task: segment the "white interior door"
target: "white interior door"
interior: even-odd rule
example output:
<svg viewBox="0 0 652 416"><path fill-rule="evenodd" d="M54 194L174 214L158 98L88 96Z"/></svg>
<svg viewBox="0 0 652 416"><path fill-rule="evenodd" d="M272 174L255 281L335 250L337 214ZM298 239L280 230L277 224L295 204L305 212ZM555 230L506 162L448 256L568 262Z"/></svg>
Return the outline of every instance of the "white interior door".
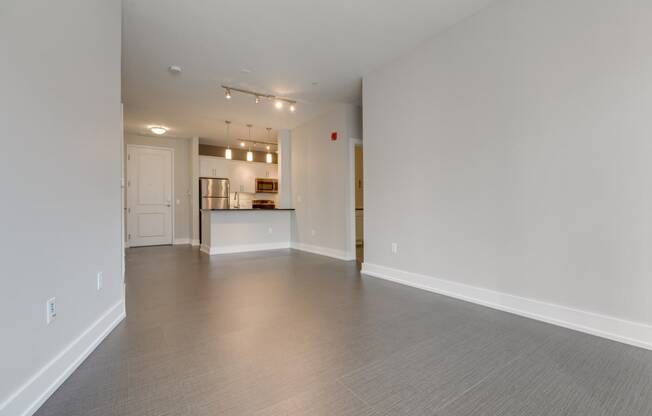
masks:
<svg viewBox="0 0 652 416"><path fill-rule="evenodd" d="M172 244L173 235L172 220L172 210L173 190L172 185L173 165L172 150L133 146L128 146L127 169L127 182L128 190L127 194L128 242L131 247L137 246L160 245Z"/></svg>

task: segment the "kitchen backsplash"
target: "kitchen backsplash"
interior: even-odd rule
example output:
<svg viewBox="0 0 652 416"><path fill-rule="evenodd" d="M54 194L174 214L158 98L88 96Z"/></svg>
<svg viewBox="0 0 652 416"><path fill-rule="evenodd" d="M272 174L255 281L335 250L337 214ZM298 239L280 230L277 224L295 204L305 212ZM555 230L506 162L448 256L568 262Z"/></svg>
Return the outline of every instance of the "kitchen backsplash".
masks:
<svg viewBox="0 0 652 416"><path fill-rule="evenodd" d="M239 192L240 208L251 208L254 199L259 200L274 200L276 205L278 205L278 194L253 193L249 193ZM230 196L230 206L234 207L236 203L235 197L235 193L231 191Z"/></svg>

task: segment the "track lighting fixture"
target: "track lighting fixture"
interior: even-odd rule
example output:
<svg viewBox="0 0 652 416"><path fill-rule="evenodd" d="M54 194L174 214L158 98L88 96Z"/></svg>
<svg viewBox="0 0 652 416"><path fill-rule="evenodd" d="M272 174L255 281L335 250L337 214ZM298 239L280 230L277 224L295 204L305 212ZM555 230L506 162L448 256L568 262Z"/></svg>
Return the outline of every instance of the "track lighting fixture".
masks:
<svg viewBox="0 0 652 416"><path fill-rule="evenodd" d="M296 112L296 101L289 99L275 96L275 95L266 94L258 92L223 85L221 86L225 91L225 95L226 99L231 99L232 95L232 92L238 92L244 94L251 95L255 97L255 103L258 104L264 99L266 100L273 101L275 106L279 110L283 108L285 104L288 104L290 112Z"/></svg>

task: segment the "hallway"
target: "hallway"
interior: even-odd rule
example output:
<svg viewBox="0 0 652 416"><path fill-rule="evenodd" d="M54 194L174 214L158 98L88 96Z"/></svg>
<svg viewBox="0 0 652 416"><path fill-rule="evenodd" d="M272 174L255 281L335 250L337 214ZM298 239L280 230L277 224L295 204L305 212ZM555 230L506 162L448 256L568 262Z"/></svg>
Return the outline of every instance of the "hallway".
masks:
<svg viewBox="0 0 652 416"><path fill-rule="evenodd" d="M188 246L132 248L127 256L127 318L37 412L38 416L271 415L637 415L652 414L652 352L647 351L377 279L360 276L355 262L346 262L292 250L218 256L207 256Z"/></svg>

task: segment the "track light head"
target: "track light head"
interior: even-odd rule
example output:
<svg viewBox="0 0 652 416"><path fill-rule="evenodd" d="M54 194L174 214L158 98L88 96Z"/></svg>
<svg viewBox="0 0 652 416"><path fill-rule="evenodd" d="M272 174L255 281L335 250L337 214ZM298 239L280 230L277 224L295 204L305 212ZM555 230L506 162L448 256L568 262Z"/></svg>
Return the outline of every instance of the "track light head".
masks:
<svg viewBox="0 0 652 416"><path fill-rule="evenodd" d="M230 89L228 88L226 88L225 91L225 97L226 99L230 99L232 98Z"/></svg>

